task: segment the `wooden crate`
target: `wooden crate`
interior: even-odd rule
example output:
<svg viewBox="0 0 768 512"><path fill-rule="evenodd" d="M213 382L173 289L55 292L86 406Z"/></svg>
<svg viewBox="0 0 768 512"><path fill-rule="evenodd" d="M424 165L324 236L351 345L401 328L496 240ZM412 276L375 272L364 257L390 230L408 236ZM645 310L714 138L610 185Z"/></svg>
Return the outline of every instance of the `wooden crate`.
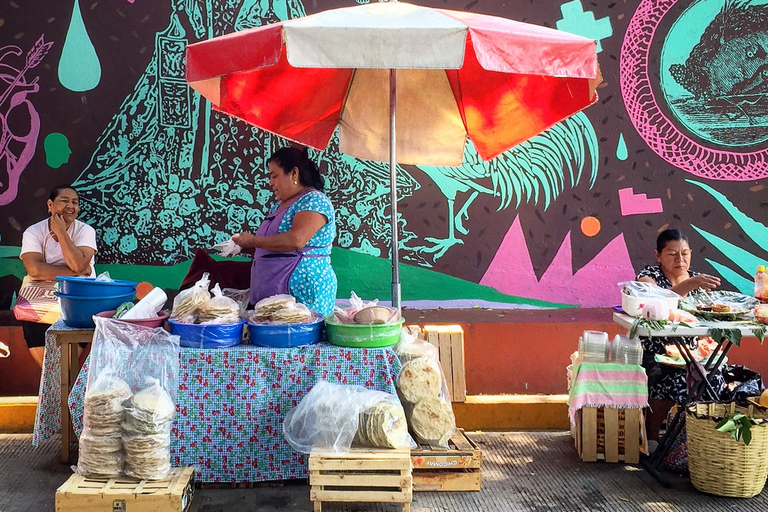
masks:
<svg viewBox="0 0 768 512"><path fill-rule="evenodd" d="M621 461L628 463L638 463L642 436L642 415L640 409L618 409L610 407L584 407L578 411L576 422L574 426L574 438L577 451L582 461L587 462L602 460L613 463Z"/></svg>
<svg viewBox="0 0 768 512"><path fill-rule="evenodd" d="M467 437L463 429L458 429L449 441L449 450L443 450L427 445L422 445L415 449L411 450L411 460L413 467L413 491L480 491L482 486L482 452L478 447L476 443Z"/></svg>
<svg viewBox="0 0 768 512"><path fill-rule="evenodd" d="M329 453L311 453L309 460L310 499L314 504L314 512L321 512L323 502L369 502L402 503L403 512L409 512L412 499L412 475L410 449L380 449L352 448L349 453L340 455Z"/></svg>
<svg viewBox="0 0 768 512"><path fill-rule="evenodd" d="M465 374L463 329L458 325L424 325L424 334L428 342L439 348L439 358L449 393L453 402L466 402L466 379Z"/></svg>
<svg viewBox="0 0 768 512"><path fill-rule="evenodd" d="M55 497L55 512L183 512L189 509L194 495L194 469L190 467L174 468L173 473L165 479L153 481L126 477L107 479L86 478L78 475L73 475L61 486L57 489Z"/></svg>

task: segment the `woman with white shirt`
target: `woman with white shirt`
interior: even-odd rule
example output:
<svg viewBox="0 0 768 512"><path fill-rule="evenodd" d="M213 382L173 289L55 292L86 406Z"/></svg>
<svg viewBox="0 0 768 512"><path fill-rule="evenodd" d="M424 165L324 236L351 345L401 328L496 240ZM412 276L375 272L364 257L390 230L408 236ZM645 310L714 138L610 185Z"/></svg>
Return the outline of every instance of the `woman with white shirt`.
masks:
<svg viewBox="0 0 768 512"><path fill-rule="evenodd" d="M60 185L53 189L47 202L49 217L27 228L23 234L20 255L27 273L33 279L51 281L58 276L95 276L94 257L97 251L95 229L76 219L79 213L79 196L76 190L69 185ZM24 336L31 354L42 368L45 342L45 333L50 325L22 321Z"/></svg>

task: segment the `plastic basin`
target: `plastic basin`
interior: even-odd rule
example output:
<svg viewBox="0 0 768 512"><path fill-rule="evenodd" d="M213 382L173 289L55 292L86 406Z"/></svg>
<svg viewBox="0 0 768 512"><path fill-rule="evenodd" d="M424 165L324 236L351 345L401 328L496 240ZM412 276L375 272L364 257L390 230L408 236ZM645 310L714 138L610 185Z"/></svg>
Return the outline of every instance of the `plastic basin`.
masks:
<svg viewBox="0 0 768 512"><path fill-rule="evenodd" d="M96 316L108 318L112 318L115 320L142 326L153 328L160 327L170 314L166 311L159 311L157 317L140 319L115 319L113 317L116 312L114 309L109 311L99 312Z"/></svg>
<svg viewBox="0 0 768 512"><path fill-rule="evenodd" d="M98 281L94 278L88 277L60 276L55 278L58 283L58 291L64 295L91 297L111 297L130 293L134 294L137 283L132 281L116 280L111 282L107 281Z"/></svg>
<svg viewBox="0 0 768 512"><path fill-rule="evenodd" d="M59 298L61 310L61 318L67 326L75 328L95 328L93 316L105 311L114 310L122 303L132 301L135 293L133 291L120 295L99 297L85 296L74 296L56 292L53 294Z"/></svg>
<svg viewBox="0 0 768 512"><path fill-rule="evenodd" d="M196 324L182 323L168 318L168 324L171 334L180 336L180 343L181 347L210 349L217 348L224 348L237 345L242 342L243 328L246 320L242 320L236 323L216 324Z"/></svg>
<svg viewBox="0 0 768 512"><path fill-rule="evenodd" d="M374 348L386 347L395 345L399 340L402 324L405 322L403 318L396 322L384 324L343 324L333 321L333 315L331 314L325 318L326 330L328 341L335 345L347 347Z"/></svg>
<svg viewBox="0 0 768 512"><path fill-rule="evenodd" d="M321 340L323 336L324 326L324 318L318 314L316 319L310 322L295 324L259 324L248 321L247 325L250 335L251 344L265 347L280 348L287 348L307 345L315 343Z"/></svg>

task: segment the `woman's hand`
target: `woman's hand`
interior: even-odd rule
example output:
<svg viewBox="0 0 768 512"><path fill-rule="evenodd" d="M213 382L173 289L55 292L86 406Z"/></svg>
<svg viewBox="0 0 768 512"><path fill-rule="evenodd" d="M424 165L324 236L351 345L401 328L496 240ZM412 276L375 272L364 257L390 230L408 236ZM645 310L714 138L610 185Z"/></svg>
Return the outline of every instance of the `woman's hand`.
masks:
<svg viewBox="0 0 768 512"><path fill-rule="evenodd" d="M250 233L244 232L231 236L232 240L237 244L242 247L246 249L252 249L256 248L256 243L257 237Z"/></svg>
<svg viewBox="0 0 768 512"><path fill-rule="evenodd" d="M682 296L685 296L692 291L700 288L704 290L709 291L719 287L721 282L719 278L708 274L699 274L683 281L670 289Z"/></svg>
<svg viewBox="0 0 768 512"><path fill-rule="evenodd" d="M52 214L50 220L50 229L53 234L58 238L60 238L67 235L67 226L65 221L62 215L56 214Z"/></svg>
<svg viewBox="0 0 768 512"><path fill-rule="evenodd" d="M689 283L692 286L690 291L700 288L709 291L714 289L720 286L721 282L719 278L711 275L705 274L699 274L699 275L692 277L685 282Z"/></svg>

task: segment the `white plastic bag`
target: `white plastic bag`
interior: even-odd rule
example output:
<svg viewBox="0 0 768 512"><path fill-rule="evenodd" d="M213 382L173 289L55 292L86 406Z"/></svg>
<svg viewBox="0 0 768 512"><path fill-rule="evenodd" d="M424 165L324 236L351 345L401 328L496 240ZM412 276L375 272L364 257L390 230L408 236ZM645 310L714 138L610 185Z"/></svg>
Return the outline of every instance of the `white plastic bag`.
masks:
<svg viewBox="0 0 768 512"><path fill-rule="evenodd" d="M393 408L402 408L396 396L381 391L369 390L363 386L334 384L322 380L317 382L296 408L288 412L283 423L284 436L290 445L299 452L308 453L315 451L343 454L348 452L357 433L361 414L372 409L381 402L385 402ZM417 447L404 425L396 425L390 422L384 425L378 424L376 428L371 428L367 439L376 439L382 444L390 443L390 447L409 448ZM383 429L389 433L386 441L380 441ZM384 421L397 421L391 414Z"/></svg>
<svg viewBox="0 0 768 512"><path fill-rule="evenodd" d="M194 323L197 317L198 309L210 299L210 292L208 291L210 284L209 273L205 272L202 276L191 288L182 291L174 298L172 311L169 318L182 323Z"/></svg>
<svg viewBox="0 0 768 512"><path fill-rule="evenodd" d="M212 249L218 252L219 255L227 257L231 257L237 255L242 251L242 247L239 245L230 237L229 239L221 243L213 245Z"/></svg>

